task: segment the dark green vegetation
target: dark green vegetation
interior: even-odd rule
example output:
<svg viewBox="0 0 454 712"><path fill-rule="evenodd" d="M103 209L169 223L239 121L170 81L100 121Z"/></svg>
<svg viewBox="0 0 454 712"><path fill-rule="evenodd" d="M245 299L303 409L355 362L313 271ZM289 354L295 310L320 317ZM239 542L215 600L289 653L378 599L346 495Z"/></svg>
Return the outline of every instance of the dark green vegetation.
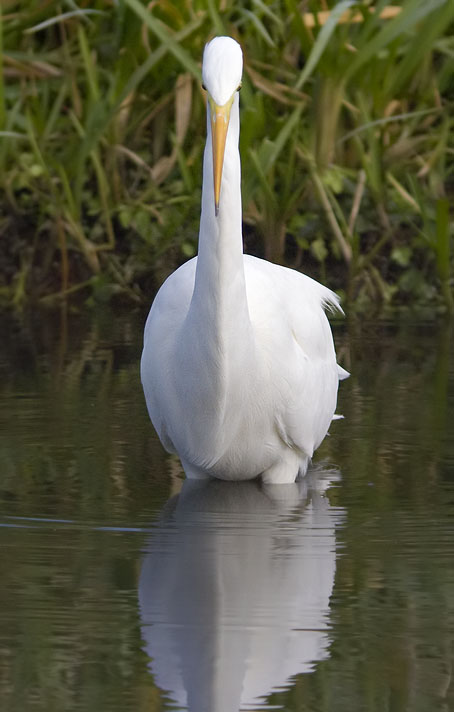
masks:
<svg viewBox="0 0 454 712"><path fill-rule="evenodd" d="M452 212L448 200L453 197L454 3L450 0L404 0L398 3L311 2L252 0L245 4L228 1L150 3L133 0L26 0L4 0L0 37L3 49L0 89L0 305L20 307L35 299L52 303L73 294L89 302L116 298L135 303L148 301L166 274L196 251L205 124L204 98L200 86L200 61L205 41L215 34L231 34L241 42L245 55L242 107L243 194L246 250L303 270L345 294L357 310L423 306L431 311L453 310ZM315 18L304 13L329 8L334 12Z"/></svg>

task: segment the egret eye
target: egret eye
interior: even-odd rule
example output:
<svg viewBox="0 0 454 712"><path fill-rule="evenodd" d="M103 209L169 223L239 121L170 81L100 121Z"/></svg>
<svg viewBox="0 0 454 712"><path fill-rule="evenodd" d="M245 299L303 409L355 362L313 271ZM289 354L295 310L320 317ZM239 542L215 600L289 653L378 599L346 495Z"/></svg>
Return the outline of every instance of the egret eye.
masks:
<svg viewBox="0 0 454 712"><path fill-rule="evenodd" d="M203 82L201 85L201 88L205 91L207 90L205 85Z"/></svg>
<svg viewBox="0 0 454 712"><path fill-rule="evenodd" d="M241 81L237 88L238 93L241 89L242 85Z"/></svg>

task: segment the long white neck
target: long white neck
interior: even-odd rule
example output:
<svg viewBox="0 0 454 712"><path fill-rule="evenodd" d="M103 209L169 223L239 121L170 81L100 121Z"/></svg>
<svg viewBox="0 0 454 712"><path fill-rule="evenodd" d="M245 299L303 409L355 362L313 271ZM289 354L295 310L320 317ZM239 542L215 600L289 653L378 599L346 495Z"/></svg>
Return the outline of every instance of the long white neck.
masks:
<svg viewBox="0 0 454 712"><path fill-rule="evenodd" d="M250 380L254 362L254 343L248 309L243 259L239 140L239 102L237 94L232 105L225 150L218 215L215 217L211 125L209 114L207 123L208 133L204 156L202 204L198 254L194 290L189 310L181 334L184 351L184 368L191 376L185 387L194 389L201 411L206 414L206 419L201 426L196 438L210 437L211 428L221 427L227 414L239 411L244 392L244 382Z"/></svg>
<svg viewBox="0 0 454 712"><path fill-rule="evenodd" d="M198 256L194 292L191 308L197 309L199 315L203 314L209 321L212 334L221 340L226 337L231 323L238 323L238 318L248 319L243 259L241 192L241 169L238 145L239 137L239 99L236 93L231 110L229 126L226 141L218 216L215 215L214 200L212 141L209 102L207 106L207 140L204 155L202 201Z"/></svg>

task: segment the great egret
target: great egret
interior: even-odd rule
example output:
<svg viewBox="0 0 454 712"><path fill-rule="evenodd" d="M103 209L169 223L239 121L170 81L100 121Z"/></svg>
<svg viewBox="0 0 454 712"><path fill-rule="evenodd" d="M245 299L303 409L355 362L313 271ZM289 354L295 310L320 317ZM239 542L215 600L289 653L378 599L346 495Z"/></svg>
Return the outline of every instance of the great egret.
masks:
<svg viewBox="0 0 454 712"><path fill-rule="evenodd" d="M338 296L317 282L296 271L243 254L239 142L239 90L242 73L242 52L239 44L230 37L217 37L205 46L202 71L203 85L207 92L207 140L204 154L202 198L198 256L177 269L162 285L151 308L145 328L141 374L149 415L164 447L179 456L188 478L214 477L229 480L244 480L261 476L265 483L290 483L305 472L314 451L325 437L335 412L339 378L349 374L337 366L332 334L324 309L340 309Z"/></svg>

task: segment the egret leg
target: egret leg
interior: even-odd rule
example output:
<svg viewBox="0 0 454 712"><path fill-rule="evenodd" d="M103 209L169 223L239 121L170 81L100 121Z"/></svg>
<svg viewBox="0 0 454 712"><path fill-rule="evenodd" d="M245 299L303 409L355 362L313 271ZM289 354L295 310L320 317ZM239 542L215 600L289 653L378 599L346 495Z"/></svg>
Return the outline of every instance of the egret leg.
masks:
<svg viewBox="0 0 454 712"><path fill-rule="evenodd" d="M294 483L299 473L301 462L301 457L296 452L289 450L288 455L275 463L269 468L262 473L262 481L265 485L272 484L290 484Z"/></svg>
<svg viewBox="0 0 454 712"><path fill-rule="evenodd" d="M301 458L299 462L299 467L298 478L302 478L305 477L308 467L311 462L311 458L307 456L302 458Z"/></svg>
<svg viewBox="0 0 454 712"><path fill-rule="evenodd" d="M188 479L199 480L204 480L209 479L209 475L204 471L196 466L193 465L183 460L181 460L182 465L186 475Z"/></svg>

